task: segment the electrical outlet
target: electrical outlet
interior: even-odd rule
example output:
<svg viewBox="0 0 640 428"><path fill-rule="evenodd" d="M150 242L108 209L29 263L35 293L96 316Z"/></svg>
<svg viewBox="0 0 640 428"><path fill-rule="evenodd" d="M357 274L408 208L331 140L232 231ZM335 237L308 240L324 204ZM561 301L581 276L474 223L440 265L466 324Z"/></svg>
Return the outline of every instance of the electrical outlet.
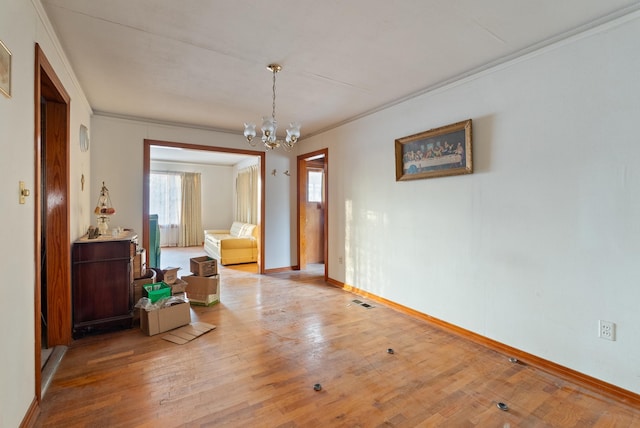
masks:
<svg viewBox="0 0 640 428"><path fill-rule="evenodd" d="M615 341L615 323L609 321L599 320L598 337L608 340Z"/></svg>
<svg viewBox="0 0 640 428"><path fill-rule="evenodd" d="M339 264L343 264L343 258L342 256L338 258L338 262Z"/></svg>

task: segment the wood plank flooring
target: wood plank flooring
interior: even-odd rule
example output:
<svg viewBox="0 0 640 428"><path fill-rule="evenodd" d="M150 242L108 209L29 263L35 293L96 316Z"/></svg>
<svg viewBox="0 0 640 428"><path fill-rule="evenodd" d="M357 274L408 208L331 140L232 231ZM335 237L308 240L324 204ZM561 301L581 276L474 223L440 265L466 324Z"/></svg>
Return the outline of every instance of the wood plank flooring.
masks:
<svg viewBox="0 0 640 428"><path fill-rule="evenodd" d="M136 329L77 339L68 350L43 399L36 427L373 427L640 427L640 412L531 367L509 361L505 356L375 302L370 310L352 301L361 298L324 283L321 272L291 272L260 276L243 266L221 268L221 303L211 307L192 307L192 319L214 324L218 328L182 346L161 339L162 334L148 338ZM497 402L508 404L509 411L497 409ZM323 388L316 392L313 387L319 383Z"/></svg>

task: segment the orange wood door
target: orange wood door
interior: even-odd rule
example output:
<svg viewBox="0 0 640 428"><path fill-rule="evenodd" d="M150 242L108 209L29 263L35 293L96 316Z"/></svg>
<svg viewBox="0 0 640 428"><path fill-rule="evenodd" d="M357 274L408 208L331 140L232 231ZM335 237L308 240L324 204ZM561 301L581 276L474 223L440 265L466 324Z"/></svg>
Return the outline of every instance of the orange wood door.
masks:
<svg viewBox="0 0 640 428"><path fill-rule="evenodd" d="M67 106L61 103L47 101L44 107L45 124L43 131L43 201L43 245L47 265L41 275L46 275L46 298L42 303L46 305L48 346L67 345L71 342L71 298L70 275L70 247L68 226L69 220L68 180L67 163L68 159L67 132Z"/></svg>
<svg viewBox="0 0 640 428"><path fill-rule="evenodd" d="M324 169L322 163L312 161L307 163L307 196L305 204L305 225L306 247L305 251L307 263L324 263L324 211L325 207L324 200Z"/></svg>
<svg viewBox="0 0 640 428"><path fill-rule="evenodd" d="M306 224L305 231L307 239L306 242L306 259L307 263L324 263L324 227L323 220L324 216L322 203L314 202L306 202Z"/></svg>

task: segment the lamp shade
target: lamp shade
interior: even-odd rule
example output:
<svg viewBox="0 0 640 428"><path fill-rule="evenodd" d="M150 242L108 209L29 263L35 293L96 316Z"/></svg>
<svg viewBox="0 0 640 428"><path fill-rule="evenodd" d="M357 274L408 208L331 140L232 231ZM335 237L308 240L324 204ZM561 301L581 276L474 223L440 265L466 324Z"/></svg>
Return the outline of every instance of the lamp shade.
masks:
<svg viewBox="0 0 640 428"><path fill-rule="evenodd" d="M275 135L276 127L276 123L274 119L270 117L263 117L263 122L261 128L262 132L267 135L272 136L270 135Z"/></svg>
<svg viewBox="0 0 640 428"><path fill-rule="evenodd" d="M244 136L248 138L249 139L251 139L256 136L256 125L252 123L244 123L244 128L245 126L244 132Z"/></svg>
<svg viewBox="0 0 640 428"><path fill-rule="evenodd" d="M294 123L290 123L290 127L286 130L287 134L286 140L288 143L292 142L296 142L297 140L300 136L300 129L301 125L296 122L292 122Z"/></svg>

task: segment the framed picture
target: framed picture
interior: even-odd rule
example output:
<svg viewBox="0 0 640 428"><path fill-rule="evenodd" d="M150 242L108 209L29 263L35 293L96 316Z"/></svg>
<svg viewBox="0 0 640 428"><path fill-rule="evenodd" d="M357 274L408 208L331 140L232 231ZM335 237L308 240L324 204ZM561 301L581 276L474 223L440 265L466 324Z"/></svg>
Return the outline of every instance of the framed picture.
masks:
<svg viewBox="0 0 640 428"><path fill-rule="evenodd" d="M6 97L11 98L11 53L4 43L0 39L0 90Z"/></svg>
<svg viewBox="0 0 640 428"><path fill-rule="evenodd" d="M396 181L401 181L454 175L469 174L473 172L472 161L472 119L433 129L395 140Z"/></svg>

